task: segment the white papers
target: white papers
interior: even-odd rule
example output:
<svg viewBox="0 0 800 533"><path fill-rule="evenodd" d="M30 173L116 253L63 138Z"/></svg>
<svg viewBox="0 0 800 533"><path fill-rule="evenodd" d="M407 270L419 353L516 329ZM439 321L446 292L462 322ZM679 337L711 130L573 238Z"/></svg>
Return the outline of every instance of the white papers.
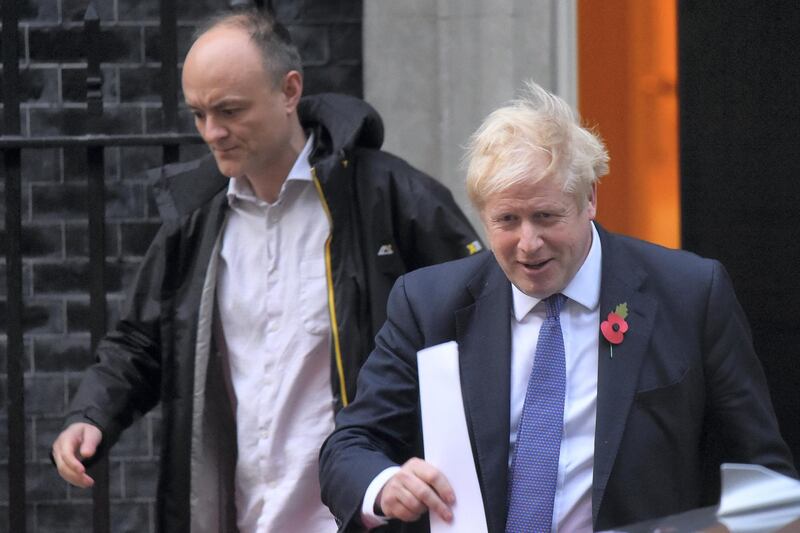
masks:
<svg viewBox="0 0 800 533"><path fill-rule="evenodd" d="M721 466L722 490L720 504L717 514L720 522L727 526L731 531L744 532L753 531L765 532L777 530L800 517L800 481L790 478L759 465L739 464L724 464Z"/></svg>
<svg viewBox="0 0 800 533"><path fill-rule="evenodd" d="M452 506L453 520L449 524L440 519L434 512L430 514L431 533L481 533L487 531L484 508L466 423L461 390L457 343L451 341L419 351L417 355L421 411L424 442L425 460L440 470L448 479L456 495L456 503Z"/></svg>

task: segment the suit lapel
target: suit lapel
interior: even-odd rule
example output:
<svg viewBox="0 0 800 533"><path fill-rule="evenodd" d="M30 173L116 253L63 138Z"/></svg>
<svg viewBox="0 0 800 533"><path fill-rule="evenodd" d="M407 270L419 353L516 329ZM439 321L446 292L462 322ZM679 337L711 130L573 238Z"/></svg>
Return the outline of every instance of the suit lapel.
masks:
<svg viewBox="0 0 800 533"><path fill-rule="evenodd" d="M613 354L609 343L599 332L597 409L593 483L593 517L595 521L609 477L615 461L627 418L637 386L640 367L647 351L657 309L657 301L641 290L647 275L637 267L637 262L617 246L616 237L599 229L602 246L602 263L600 309L600 322L606 320L609 313L622 303L627 303L629 313L627 319L629 329L620 345L613 345Z"/></svg>
<svg viewBox="0 0 800 533"><path fill-rule="evenodd" d="M467 422L472 438L472 444L482 490L489 531L503 531L505 522L508 456L510 377L510 319L511 297L510 284L493 258L487 262L487 270L470 283L469 288L476 300L473 304L456 312L456 329L460 363L461 382Z"/></svg>

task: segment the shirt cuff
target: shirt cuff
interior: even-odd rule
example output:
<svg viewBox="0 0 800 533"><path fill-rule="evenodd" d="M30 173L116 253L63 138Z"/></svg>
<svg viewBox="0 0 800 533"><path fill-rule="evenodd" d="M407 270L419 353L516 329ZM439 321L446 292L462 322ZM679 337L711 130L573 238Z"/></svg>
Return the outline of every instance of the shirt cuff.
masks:
<svg viewBox="0 0 800 533"><path fill-rule="evenodd" d="M379 473L373 480L368 487L363 498L361 513L361 521L366 527L370 529L378 527L387 523L386 517L376 515L374 511L377 497L380 491L386 483L396 472L400 470L400 466L392 466Z"/></svg>

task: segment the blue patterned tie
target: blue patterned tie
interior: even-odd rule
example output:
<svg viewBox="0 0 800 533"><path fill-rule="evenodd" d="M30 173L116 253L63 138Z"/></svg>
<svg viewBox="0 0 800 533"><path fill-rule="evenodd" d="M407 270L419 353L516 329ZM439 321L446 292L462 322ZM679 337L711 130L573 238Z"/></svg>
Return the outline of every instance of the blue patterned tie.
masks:
<svg viewBox="0 0 800 533"><path fill-rule="evenodd" d="M545 300L547 316L541 327L535 354L534 364L529 380L517 434L515 452L512 462L509 483L509 500L506 533L538 533L551 531L562 431L566 379L564 343L559 317L561 309L567 297L561 294L555 294Z"/></svg>

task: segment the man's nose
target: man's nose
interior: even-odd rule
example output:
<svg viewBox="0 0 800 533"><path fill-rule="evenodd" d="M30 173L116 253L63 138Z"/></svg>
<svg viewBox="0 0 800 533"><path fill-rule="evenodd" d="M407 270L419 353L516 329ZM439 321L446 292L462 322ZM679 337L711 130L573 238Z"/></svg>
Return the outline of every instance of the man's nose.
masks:
<svg viewBox="0 0 800 533"><path fill-rule="evenodd" d="M518 244L518 248L527 255L533 254L542 246L541 232L535 225L528 221L523 221L520 227L520 236Z"/></svg>
<svg viewBox="0 0 800 533"><path fill-rule="evenodd" d="M207 144L211 144L224 138L228 135L228 130L220 121L216 120L212 117L207 117L203 126L202 136Z"/></svg>

